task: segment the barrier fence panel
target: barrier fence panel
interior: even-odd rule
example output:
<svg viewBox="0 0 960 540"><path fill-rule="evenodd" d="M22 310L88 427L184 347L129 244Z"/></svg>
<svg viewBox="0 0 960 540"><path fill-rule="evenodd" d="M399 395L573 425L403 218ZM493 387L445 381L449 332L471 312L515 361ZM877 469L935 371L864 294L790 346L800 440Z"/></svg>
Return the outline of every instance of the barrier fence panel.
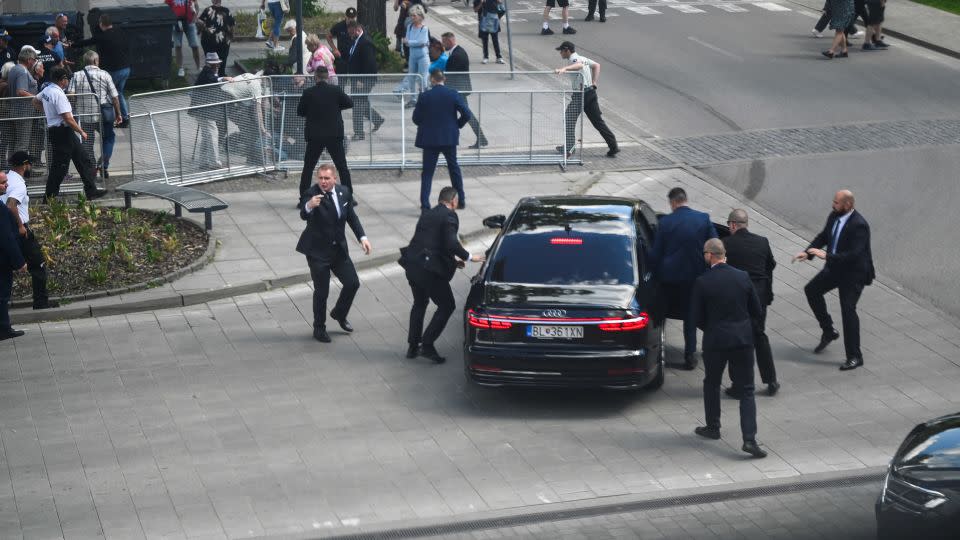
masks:
<svg viewBox="0 0 960 540"><path fill-rule="evenodd" d="M33 105L33 97L0 98L0 158L5 166L10 155L17 151L26 151L37 161L32 164L31 178L26 179L29 193L34 196L44 194L52 150L47 132L46 119L42 109L38 110ZM92 94L67 95L71 102L74 117L88 135L87 140L82 142L84 153L95 168L102 154L102 138L99 133L100 114L98 98ZM75 164L71 163L68 174L60 188L60 193L76 193L83 192L83 186Z"/></svg>
<svg viewBox="0 0 960 540"><path fill-rule="evenodd" d="M229 82L132 96L130 100L130 157L133 171L138 180L157 181L180 185L187 185L272 171L275 167L271 127L273 123L272 90L268 78L250 77Z"/></svg>

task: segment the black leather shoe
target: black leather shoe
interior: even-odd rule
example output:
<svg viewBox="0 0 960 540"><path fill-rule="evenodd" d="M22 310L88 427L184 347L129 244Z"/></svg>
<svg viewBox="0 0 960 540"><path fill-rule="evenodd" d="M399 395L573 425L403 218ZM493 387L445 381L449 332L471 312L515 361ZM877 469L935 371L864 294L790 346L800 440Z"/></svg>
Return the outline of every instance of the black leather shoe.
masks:
<svg viewBox="0 0 960 540"><path fill-rule="evenodd" d="M91 192L87 192L85 196L89 200L93 200L101 198L107 194L107 189L97 189Z"/></svg>
<svg viewBox="0 0 960 540"><path fill-rule="evenodd" d="M477 149L479 148L488 146L488 142L486 139L482 139L484 140L478 141L468 147L470 149Z"/></svg>
<svg viewBox="0 0 960 540"><path fill-rule="evenodd" d="M617 145L616 147L610 148L606 154L606 156L612 158L616 156L620 151L620 149Z"/></svg>
<svg viewBox="0 0 960 540"><path fill-rule="evenodd" d="M420 349L420 356L429 359L435 363L440 364L444 363L446 359L440 355L433 345L422 345Z"/></svg>
<svg viewBox="0 0 960 540"><path fill-rule="evenodd" d="M458 204L457 209L459 209L461 210L466 208L466 203L463 201L459 201Z"/></svg>
<svg viewBox="0 0 960 540"><path fill-rule="evenodd" d="M589 14L585 17L584 21L586 22L590 22L594 20L594 16L593 14Z"/></svg>
<svg viewBox="0 0 960 540"><path fill-rule="evenodd" d="M863 359L859 357L853 357L848 359L845 363L841 365L839 369L842 371L852 370L863 365Z"/></svg>
<svg viewBox="0 0 960 540"><path fill-rule="evenodd" d="M358 134L355 134L351 136L351 140L354 141L361 141L365 139L365 135L362 133Z"/></svg>
<svg viewBox="0 0 960 540"><path fill-rule="evenodd" d="M408 359L412 359L418 356L419 352L419 345L413 344L409 344L405 356Z"/></svg>
<svg viewBox="0 0 960 540"><path fill-rule="evenodd" d="M814 352L817 353L821 353L827 346L831 342L839 339L840 335L836 330L832 330L829 332L824 332L821 337L819 344L815 347Z"/></svg>
<svg viewBox="0 0 960 540"><path fill-rule="evenodd" d="M759 445L756 441L744 441L742 448L743 451L749 454L755 458L765 458L768 453L761 449Z"/></svg>
<svg viewBox="0 0 960 540"><path fill-rule="evenodd" d="M0 341L1 341L18 337L25 335L25 331L12 329L5 331L0 331Z"/></svg>
<svg viewBox="0 0 960 540"><path fill-rule="evenodd" d="M775 396L778 392L781 385L775 381L768 384L766 392L768 396Z"/></svg>
<svg viewBox="0 0 960 540"><path fill-rule="evenodd" d="M730 387L725 390L725 394L731 398L739 400L741 397L740 393L733 387Z"/></svg>
<svg viewBox="0 0 960 540"><path fill-rule="evenodd" d="M355 330L346 318L338 318L331 312L330 317L335 320L344 331L350 333Z"/></svg>
<svg viewBox="0 0 960 540"><path fill-rule="evenodd" d="M684 363L682 367L683 370L693 370L697 368L698 362L697 358L695 353L685 353L684 358Z"/></svg>
<svg viewBox="0 0 960 540"><path fill-rule="evenodd" d="M377 132L386 120L382 119L378 122L374 122L371 131L371 133Z"/></svg>
<svg viewBox="0 0 960 540"><path fill-rule="evenodd" d="M706 438L714 440L719 440L721 436L719 428L712 427L706 426L702 426L695 428L695 434L700 436Z"/></svg>
<svg viewBox="0 0 960 540"><path fill-rule="evenodd" d="M330 343L331 339L327 332L325 328L318 328L314 329L313 336L317 341L324 343Z"/></svg>
<svg viewBox="0 0 960 540"><path fill-rule="evenodd" d="M600 23L604 23L606 22L606 18L605 15L600 15L598 20L599 20Z"/></svg>

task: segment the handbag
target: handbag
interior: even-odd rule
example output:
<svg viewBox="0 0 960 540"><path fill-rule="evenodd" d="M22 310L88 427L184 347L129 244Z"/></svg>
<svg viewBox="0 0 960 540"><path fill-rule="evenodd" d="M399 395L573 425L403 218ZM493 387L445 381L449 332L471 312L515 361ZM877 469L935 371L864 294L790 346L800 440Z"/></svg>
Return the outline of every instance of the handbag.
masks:
<svg viewBox="0 0 960 540"><path fill-rule="evenodd" d="M280 0L281 5L281 9L283 13L287 13L290 11L290 7L289 2L288 0Z"/></svg>
<svg viewBox="0 0 960 540"><path fill-rule="evenodd" d="M115 111L112 104L102 104L100 101L100 97L92 83L92 79L89 72L85 66L84 71L88 84L92 92L97 98L100 109L101 123L108 124L113 124L116 119Z"/></svg>
<svg viewBox="0 0 960 540"><path fill-rule="evenodd" d="M500 30L499 19L496 13L492 12L485 12L481 18L479 26L479 31L487 33L498 33Z"/></svg>

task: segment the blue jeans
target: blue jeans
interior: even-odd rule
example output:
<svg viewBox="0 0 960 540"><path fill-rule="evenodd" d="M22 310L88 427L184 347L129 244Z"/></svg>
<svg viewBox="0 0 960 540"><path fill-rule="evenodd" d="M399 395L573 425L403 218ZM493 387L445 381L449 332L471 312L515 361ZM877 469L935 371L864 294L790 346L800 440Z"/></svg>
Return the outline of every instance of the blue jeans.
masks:
<svg viewBox="0 0 960 540"><path fill-rule="evenodd" d="M101 127L103 139L102 142L102 170L108 170L110 159L112 155L116 138L113 123L109 122L101 122Z"/></svg>
<svg viewBox="0 0 960 540"><path fill-rule="evenodd" d="M11 270L4 269L0 269L0 332L12 330L9 315L9 302L12 294L13 274Z"/></svg>
<svg viewBox="0 0 960 540"><path fill-rule="evenodd" d="M408 61L408 74L413 75L418 75L421 77L405 77L401 86L407 92L416 94L410 99L415 103L417 99L417 93L424 89L418 85L417 80L419 78L422 85L429 85L429 67L430 61L428 56L426 47L411 47Z"/></svg>
<svg viewBox="0 0 960 540"><path fill-rule="evenodd" d="M280 0L275 2L268 2L267 5L273 19L273 24L271 32L271 36L279 38L281 34L281 27L283 19L283 13Z"/></svg>
<svg viewBox="0 0 960 540"><path fill-rule="evenodd" d="M130 68L126 67L115 71L109 72L112 78L119 94L118 98L120 103L121 114L124 119L129 119L129 114L127 104L124 94L125 85L130 75Z"/></svg>
<svg viewBox="0 0 960 540"><path fill-rule="evenodd" d="M430 196L432 181L440 153L445 158L452 185L457 191L460 203L465 205L465 196L461 171L457 161L456 146L444 146L440 147L422 147L422 168L420 197L421 209L430 209Z"/></svg>

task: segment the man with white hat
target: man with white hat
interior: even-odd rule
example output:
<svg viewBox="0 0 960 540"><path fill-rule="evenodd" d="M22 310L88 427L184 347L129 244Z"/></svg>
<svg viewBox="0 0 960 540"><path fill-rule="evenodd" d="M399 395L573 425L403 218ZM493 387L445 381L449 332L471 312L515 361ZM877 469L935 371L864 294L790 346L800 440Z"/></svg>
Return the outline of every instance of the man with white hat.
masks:
<svg viewBox="0 0 960 540"><path fill-rule="evenodd" d="M218 92L213 88L203 88L194 90L191 94L191 108L187 113L196 119L199 128L197 154L201 169L218 169L224 167L219 158L219 143L214 141L214 129L222 115L222 108L214 106L195 108L204 105L225 101L223 94ZM216 51L205 54L205 64L196 78L195 86L208 85L223 82L233 82L233 77L220 77L217 73L222 62ZM226 136L226 122L218 131L221 139Z"/></svg>

